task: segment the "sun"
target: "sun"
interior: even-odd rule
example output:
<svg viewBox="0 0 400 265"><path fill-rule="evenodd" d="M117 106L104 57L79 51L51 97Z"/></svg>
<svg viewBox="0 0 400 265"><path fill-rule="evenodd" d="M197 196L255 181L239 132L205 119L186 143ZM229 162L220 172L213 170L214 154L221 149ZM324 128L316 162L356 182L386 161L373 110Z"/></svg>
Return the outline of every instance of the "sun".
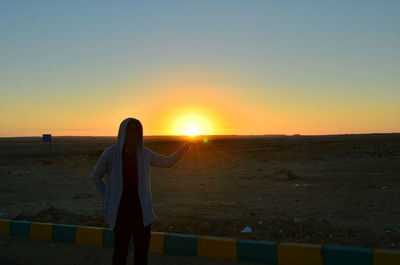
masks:
<svg viewBox="0 0 400 265"><path fill-rule="evenodd" d="M173 134L180 135L185 135L193 137L199 135L206 135L210 134L210 123L205 117L197 115L188 115L180 117L176 120L175 129L175 133Z"/></svg>
<svg viewBox="0 0 400 265"><path fill-rule="evenodd" d="M185 135L191 136L195 136L200 134L201 133L199 129L194 125L193 127L193 125L189 125L183 130L185 131L183 131Z"/></svg>

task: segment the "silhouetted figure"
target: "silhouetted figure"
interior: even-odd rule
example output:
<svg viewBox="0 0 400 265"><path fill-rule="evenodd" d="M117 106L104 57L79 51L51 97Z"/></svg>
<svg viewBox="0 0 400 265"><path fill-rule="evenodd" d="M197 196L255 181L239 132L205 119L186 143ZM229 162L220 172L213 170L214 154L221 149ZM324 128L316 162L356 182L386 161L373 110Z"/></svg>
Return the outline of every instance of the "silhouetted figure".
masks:
<svg viewBox="0 0 400 265"><path fill-rule="evenodd" d="M113 265L126 264L128 254L131 235L133 235L134 253L134 265L143 265L147 264L151 229L151 224L156 220L156 216L153 212L149 178L149 167L151 166L168 168L172 166L191 148L187 143L174 153L168 157L158 154L143 146L143 129L141 123L137 119L129 118L121 122L116 143L104 151L94 169L92 173L93 180L104 199L105 209L105 216L108 223L113 230L114 234L115 247L113 255Z"/></svg>

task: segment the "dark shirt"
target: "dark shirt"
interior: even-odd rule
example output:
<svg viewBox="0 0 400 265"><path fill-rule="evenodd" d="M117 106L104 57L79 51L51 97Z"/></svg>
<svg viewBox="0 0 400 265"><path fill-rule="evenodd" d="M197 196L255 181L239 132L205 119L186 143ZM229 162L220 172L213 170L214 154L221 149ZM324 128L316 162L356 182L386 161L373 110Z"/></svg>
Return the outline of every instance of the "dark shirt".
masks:
<svg viewBox="0 0 400 265"><path fill-rule="evenodd" d="M141 208L138 191L138 173L136 153L128 153L124 151L122 153L122 164L123 186L123 190L119 208L120 214L122 214L127 218L132 217L136 217L135 219L141 220Z"/></svg>
<svg viewBox="0 0 400 265"><path fill-rule="evenodd" d="M138 194L138 170L137 165L136 152L132 153L130 153L123 151L122 154L122 164L123 186L123 194L130 196L133 195Z"/></svg>

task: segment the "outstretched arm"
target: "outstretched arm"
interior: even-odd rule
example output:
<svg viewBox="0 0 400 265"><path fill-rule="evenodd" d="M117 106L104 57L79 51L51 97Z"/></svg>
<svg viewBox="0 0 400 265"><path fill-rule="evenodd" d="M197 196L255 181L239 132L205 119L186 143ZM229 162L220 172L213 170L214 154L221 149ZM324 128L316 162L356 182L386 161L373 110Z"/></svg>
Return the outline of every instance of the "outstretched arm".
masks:
<svg viewBox="0 0 400 265"><path fill-rule="evenodd" d="M187 142L181 147L176 151L176 152L169 156L165 156L154 152L150 150L151 154L151 166L159 167L168 168L172 167L184 154L190 150L190 146Z"/></svg>

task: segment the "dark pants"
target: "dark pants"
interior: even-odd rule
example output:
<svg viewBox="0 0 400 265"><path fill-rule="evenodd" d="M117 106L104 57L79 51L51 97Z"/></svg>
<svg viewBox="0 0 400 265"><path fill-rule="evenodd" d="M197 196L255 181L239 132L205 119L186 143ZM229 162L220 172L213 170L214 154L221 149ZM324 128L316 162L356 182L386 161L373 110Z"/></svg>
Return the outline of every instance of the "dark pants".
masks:
<svg viewBox="0 0 400 265"><path fill-rule="evenodd" d="M134 265L148 265L148 255L151 231L151 225L144 227L143 225L142 214L140 205L132 207L132 205L128 206L121 202L119 209L115 227L114 230L114 241L115 247L113 257L113 265L125 265L129 251L129 244L131 236L133 236L134 254Z"/></svg>

